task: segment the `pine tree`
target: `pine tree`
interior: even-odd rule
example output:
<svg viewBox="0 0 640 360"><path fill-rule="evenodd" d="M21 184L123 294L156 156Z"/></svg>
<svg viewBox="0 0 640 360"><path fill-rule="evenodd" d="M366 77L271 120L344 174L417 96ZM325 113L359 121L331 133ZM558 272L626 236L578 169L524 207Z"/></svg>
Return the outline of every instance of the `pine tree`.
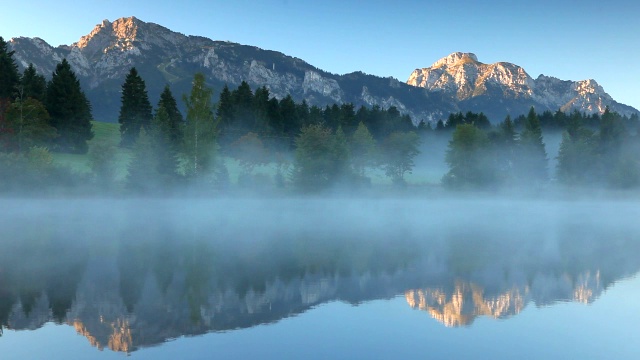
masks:
<svg viewBox="0 0 640 360"><path fill-rule="evenodd" d="M162 93L161 93L156 112L156 117L161 107L166 111L167 119L166 133L172 146L177 150L182 143L184 126L185 124L184 119L177 106L176 100L174 98L168 85L166 85Z"/></svg>
<svg viewBox="0 0 640 360"><path fill-rule="evenodd" d="M340 125L333 136L332 156L333 160L333 169L331 175L332 180L347 180L350 176L350 159L349 150L345 134Z"/></svg>
<svg viewBox="0 0 640 360"><path fill-rule="evenodd" d="M18 69L13 57L14 51L8 51L8 45L0 35L0 150L7 150L11 149L15 135L7 121L6 117L6 113L10 107L10 104L13 100L20 80Z"/></svg>
<svg viewBox="0 0 640 360"><path fill-rule="evenodd" d="M233 132L232 128L235 119L234 114L234 103L231 92L225 83L220 95L216 110L216 118L219 120L220 134L219 142L223 145L229 144L233 139L231 135Z"/></svg>
<svg viewBox="0 0 640 360"><path fill-rule="evenodd" d="M150 193L158 190L158 159L153 145L152 138L143 126L140 130L139 135L134 144L132 151L133 157L128 167L128 173L126 186L131 190L143 193Z"/></svg>
<svg viewBox="0 0 640 360"><path fill-rule="evenodd" d="M568 185L579 184L585 184L596 179L592 178L596 167L596 140L593 131L582 127L578 122L570 125L564 133L557 158L557 176L560 181Z"/></svg>
<svg viewBox="0 0 640 360"><path fill-rule="evenodd" d="M138 74L134 66L127 75L122 86L121 105L120 112L118 120L120 124L121 142L121 146L129 146L133 145L138 136L141 127L148 127L152 119L152 108L150 104L144 80Z"/></svg>
<svg viewBox="0 0 640 360"><path fill-rule="evenodd" d="M15 96L16 89L20 81L20 75L16 64L13 58L14 51L8 51L8 44L0 35L0 99L7 99L12 100Z"/></svg>
<svg viewBox="0 0 640 360"><path fill-rule="evenodd" d="M235 140L246 133L250 131L255 123L255 118L253 108L253 102L254 96L250 86L247 82L242 81L238 88L232 92L232 99L234 106L234 121L231 127L233 132L232 139Z"/></svg>
<svg viewBox="0 0 640 360"><path fill-rule="evenodd" d="M37 100L42 103L45 103L46 91L46 81L43 75L38 74L33 64L29 64L29 66L24 70L21 81L21 97L26 100L27 98L31 98Z"/></svg>
<svg viewBox="0 0 640 360"><path fill-rule="evenodd" d="M80 84L66 59L57 65L52 77L47 86L46 107L51 119L51 125L57 129L58 135L56 143L61 150L79 153L86 153L88 149L87 141L93 139L92 124L91 106L84 93L81 89Z"/></svg>
<svg viewBox="0 0 640 360"><path fill-rule="evenodd" d="M524 129L520 135L517 162L518 175L523 181L532 182L544 182L548 180L547 164L548 160L543 139L540 122L538 117L532 106L524 122Z"/></svg>
<svg viewBox="0 0 640 360"><path fill-rule="evenodd" d="M212 102L211 104L212 90L205 83L205 76L201 73L195 74L193 84L190 95L182 97L187 106L186 126L184 136L185 151L189 165L187 171L190 176L199 177L205 175L213 164L214 158L217 123L214 118Z"/></svg>
<svg viewBox="0 0 640 360"><path fill-rule="evenodd" d="M174 122L164 106L159 106L153 119L150 133L151 137L151 144L157 160L156 168L159 182L165 185L170 185L176 177L178 166L178 152L179 148L172 137L175 133Z"/></svg>

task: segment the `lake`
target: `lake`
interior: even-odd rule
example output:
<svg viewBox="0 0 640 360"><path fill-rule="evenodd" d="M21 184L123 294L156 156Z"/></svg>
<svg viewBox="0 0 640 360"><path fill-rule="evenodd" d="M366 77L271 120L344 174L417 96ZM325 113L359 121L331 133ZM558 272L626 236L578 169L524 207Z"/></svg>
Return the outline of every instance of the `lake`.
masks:
<svg viewBox="0 0 640 360"><path fill-rule="evenodd" d="M357 358L368 359L424 358L533 359L606 359L640 357L640 338L636 329L640 319L640 208L637 197L583 197L498 199L480 195L463 199L437 195L432 198L356 198L116 199L0 199L0 352L2 359L85 359L89 358L188 359L220 358L309 359Z"/></svg>

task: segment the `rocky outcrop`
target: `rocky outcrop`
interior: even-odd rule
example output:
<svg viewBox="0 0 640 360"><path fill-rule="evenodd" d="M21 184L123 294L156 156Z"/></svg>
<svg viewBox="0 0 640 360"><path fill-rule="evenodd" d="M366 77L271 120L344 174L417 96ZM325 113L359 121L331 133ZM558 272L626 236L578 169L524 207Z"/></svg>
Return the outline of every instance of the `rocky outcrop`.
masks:
<svg viewBox="0 0 640 360"><path fill-rule="evenodd" d="M533 106L539 111L549 110L554 111L559 109L566 112L577 111L589 113L603 113L607 106L612 110L628 116L638 111L633 108L616 102L592 79L581 81L566 81L541 75L535 80L521 67L505 62L486 64L479 62L476 54L456 52L437 61L429 67L414 70L407 80L407 84L440 93L458 102L462 110L478 111L484 109L489 113L496 113L491 107L497 102L503 102L508 110L503 113L513 112L517 114L526 111L528 107Z"/></svg>

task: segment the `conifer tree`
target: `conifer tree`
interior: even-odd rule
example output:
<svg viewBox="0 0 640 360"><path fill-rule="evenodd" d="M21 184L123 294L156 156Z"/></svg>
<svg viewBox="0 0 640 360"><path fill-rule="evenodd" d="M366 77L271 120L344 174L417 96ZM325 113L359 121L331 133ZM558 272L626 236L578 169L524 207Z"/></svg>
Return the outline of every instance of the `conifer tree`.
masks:
<svg viewBox="0 0 640 360"><path fill-rule="evenodd" d="M122 86L121 105L120 112L118 120L120 124L121 142L121 146L129 146L133 145L140 131L140 127L148 127L152 119L152 108L150 104L144 80L138 74L134 66L127 75Z"/></svg>
<svg viewBox="0 0 640 360"><path fill-rule="evenodd" d="M157 191L158 187L158 159L153 145L152 138L143 126L140 130L139 135L134 144L133 149L133 157L128 168L128 173L126 187L135 192L148 193Z"/></svg>
<svg viewBox="0 0 640 360"><path fill-rule="evenodd" d="M153 119L150 133L151 137L151 144L157 160L156 168L159 182L165 185L169 185L176 178L178 165L178 148L171 137L174 135L174 122L164 106L159 106Z"/></svg>
<svg viewBox="0 0 640 360"><path fill-rule="evenodd" d="M234 105L232 95L226 83L221 92L216 110L216 117L219 121L220 143L226 145L230 143L233 138L230 133L233 133L232 127L234 122Z"/></svg>
<svg viewBox="0 0 640 360"><path fill-rule="evenodd" d="M20 76L17 65L13 59L14 51L8 51L8 44L0 35L0 99L7 99L12 100L15 94L16 88L19 84L20 80Z"/></svg>
<svg viewBox="0 0 640 360"><path fill-rule="evenodd" d="M529 182L543 182L548 180L547 164L548 160L543 139L540 122L538 117L532 106L524 122L524 129L520 134L518 155L517 162L518 175L523 180Z"/></svg>
<svg viewBox="0 0 640 360"><path fill-rule="evenodd" d="M10 149L15 135L9 125L5 116L15 96L16 88L19 83L19 74L17 66L13 58L14 51L8 51L8 45L0 35L0 150L6 150Z"/></svg>
<svg viewBox="0 0 640 360"><path fill-rule="evenodd" d="M21 81L21 96L25 101L27 98L31 98L43 103L45 102L46 92L46 81L43 75L38 74L33 64L29 64L29 66L24 70Z"/></svg>
<svg viewBox="0 0 640 360"><path fill-rule="evenodd" d="M166 85L162 93L161 93L156 112L156 117L161 108L163 108L167 116L167 121L165 130L165 134L168 135L169 140L173 147L177 150L182 143L184 126L184 119L177 106L176 100L174 98L168 85Z"/></svg>
<svg viewBox="0 0 640 360"><path fill-rule="evenodd" d="M88 149L87 141L93 139L92 124L91 106L84 93L81 89L80 84L66 59L57 65L52 77L47 86L46 107L51 119L51 125L57 129L58 135L56 143L61 150L79 153L86 153Z"/></svg>

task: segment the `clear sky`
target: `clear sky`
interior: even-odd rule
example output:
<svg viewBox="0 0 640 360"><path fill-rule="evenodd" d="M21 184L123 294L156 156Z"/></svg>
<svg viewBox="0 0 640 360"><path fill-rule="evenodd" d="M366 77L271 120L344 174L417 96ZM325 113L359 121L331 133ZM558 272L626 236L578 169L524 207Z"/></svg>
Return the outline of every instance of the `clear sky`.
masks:
<svg viewBox="0 0 640 360"><path fill-rule="evenodd" d="M52 45L70 44L87 34L104 19L114 20L121 17L134 16L146 22L153 22L187 35L200 35L216 40L226 40L282 52L302 59L319 68L334 73L342 74L358 70L381 76L392 76L405 81L414 69L425 67L454 51L474 52L483 63L506 61L522 66L533 78L543 74L567 80L595 79L616 100L640 109L640 0L553 0L520 1L516 0L438 1L380 0L366 1L332 0L314 1L292 0L234 1L102 0L49 1L21 0L4 7L0 13L0 35L7 39L18 36L40 37Z"/></svg>

